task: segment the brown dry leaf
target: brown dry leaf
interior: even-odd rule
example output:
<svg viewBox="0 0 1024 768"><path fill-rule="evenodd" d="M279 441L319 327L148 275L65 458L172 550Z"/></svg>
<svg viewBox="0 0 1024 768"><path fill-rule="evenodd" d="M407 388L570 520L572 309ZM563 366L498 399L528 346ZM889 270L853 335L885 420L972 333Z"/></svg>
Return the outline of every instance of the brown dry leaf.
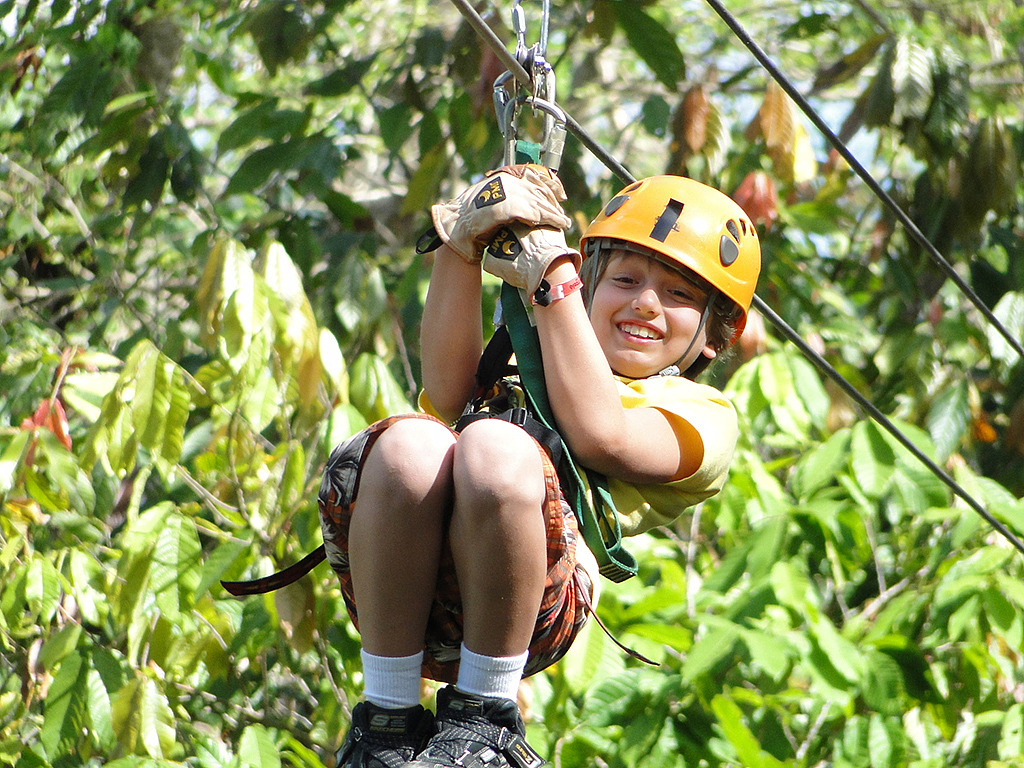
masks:
<svg viewBox="0 0 1024 768"><path fill-rule="evenodd" d="M699 153L704 147L707 140L708 119L710 114L710 100L706 87L702 84L698 84L689 89L684 97L682 108L681 132L683 140L692 153Z"/></svg>
<svg viewBox="0 0 1024 768"><path fill-rule="evenodd" d="M1024 397L1016 402L1009 415L1009 424L1006 430L1004 439L1007 448L1015 450L1019 453L1024 454Z"/></svg>
<svg viewBox="0 0 1024 768"><path fill-rule="evenodd" d="M771 177L763 171L753 171L746 176L733 195L733 199L747 214L755 225L762 224L769 230L778 215L777 204L777 193Z"/></svg>
<svg viewBox="0 0 1024 768"><path fill-rule="evenodd" d="M777 151L789 153L794 143L795 130L792 103L781 87L773 80L768 86L763 103L758 113L758 122L761 134L770 153Z"/></svg>
<svg viewBox="0 0 1024 768"><path fill-rule="evenodd" d="M997 439L997 433L984 412L978 412L972 420L971 428L973 439L976 441L986 443L994 443Z"/></svg>

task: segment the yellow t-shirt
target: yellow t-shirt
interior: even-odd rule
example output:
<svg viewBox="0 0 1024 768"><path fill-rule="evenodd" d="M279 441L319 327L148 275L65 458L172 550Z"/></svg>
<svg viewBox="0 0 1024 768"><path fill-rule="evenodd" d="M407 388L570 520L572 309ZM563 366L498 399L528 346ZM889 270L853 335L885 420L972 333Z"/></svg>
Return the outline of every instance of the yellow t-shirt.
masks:
<svg viewBox="0 0 1024 768"><path fill-rule="evenodd" d="M700 464L691 474L664 484L640 485L609 478L608 487L616 506L623 536L631 536L673 521L688 508L716 494L724 484L738 437L737 417L733 405L715 388L678 376L657 376L651 378L632 380L616 377L620 396L624 408L654 407L663 412L673 423L683 451L701 451Z"/></svg>
<svg viewBox="0 0 1024 768"><path fill-rule="evenodd" d="M672 422L684 453L700 452L700 464L694 472L665 484L640 485L609 478L608 487L616 507L623 536L631 536L674 521L688 508L716 494L724 484L738 437L737 417L733 405L715 388L678 376L658 376L633 380L616 377L621 402L625 408L653 407L663 412ZM420 393L419 406L425 412L437 416L424 391Z"/></svg>

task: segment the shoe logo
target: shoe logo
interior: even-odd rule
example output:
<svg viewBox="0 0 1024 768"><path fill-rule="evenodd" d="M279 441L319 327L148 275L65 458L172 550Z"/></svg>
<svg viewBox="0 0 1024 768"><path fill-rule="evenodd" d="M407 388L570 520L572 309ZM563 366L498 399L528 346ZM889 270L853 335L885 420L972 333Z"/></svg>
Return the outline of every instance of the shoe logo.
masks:
<svg viewBox="0 0 1024 768"><path fill-rule="evenodd" d="M381 732L402 733L406 731L407 727L407 716L403 715L394 715L383 713L374 713L369 720L369 726L371 730Z"/></svg>

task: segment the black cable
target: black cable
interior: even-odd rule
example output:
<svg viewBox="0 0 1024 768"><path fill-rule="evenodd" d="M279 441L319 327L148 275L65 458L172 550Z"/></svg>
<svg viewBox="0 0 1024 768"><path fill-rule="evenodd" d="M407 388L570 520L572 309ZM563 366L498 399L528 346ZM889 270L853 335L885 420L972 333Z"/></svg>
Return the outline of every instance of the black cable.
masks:
<svg viewBox="0 0 1024 768"><path fill-rule="evenodd" d="M903 225L912 238L925 250L934 261L1024 361L1024 347L996 317L976 293L956 271L952 265L928 239L908 215L881 186L790 81L759 46L752 39L731 13L717 0L706 0L710 5L773 78L793 100L878 198L882 201Z"/></svg>
<svg viewBox="0 0 1024 768"><path fill-rule="evenodd" d="M925 454L887 417L816 351L812 349L788 323L772 310L755 294L752 299L752 305L760 312L822 372L836 383L876 421L900 442L916 458L952 491L1008 541L1017 550L1024 554L1024 543L992 515L966 490ZM529 83L529 75L508 53L500 40L465 0L451 0L458 6L465 17L491 46L502 61L509 57L522 72L523 82ZM566 113L566 125L603 163L625 183L635 182L635 177L596 143L578 123ZM514 67L509 70L519 79Z"/></svg>
<svg viewBox="0 0 1024 768"><path fill-rule="evenodd" d="M881 426L938 478L1018 550L1024 555L1024 543L990 513L944 470L940 467L909 439L899 428L819 354L810 347L797 332L772 310L765 302L755 295L753 299L753 306L761 313L820 370L840 386L847 395L856 402Z"/></svg>

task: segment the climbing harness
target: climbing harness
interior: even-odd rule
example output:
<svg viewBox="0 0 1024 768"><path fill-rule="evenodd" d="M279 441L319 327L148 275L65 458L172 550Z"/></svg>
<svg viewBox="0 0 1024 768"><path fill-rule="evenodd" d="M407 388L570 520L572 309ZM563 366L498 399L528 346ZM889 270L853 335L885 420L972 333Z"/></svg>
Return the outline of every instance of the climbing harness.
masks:
<svg viewBox="0 0 1024 768"><path fill-rule="evenodd" d="M597 560L600 573L616 583L632 577L637 571L637 560L622 546L622 534L605 476L577 467L555 426L547 399L538 339L519 291L503 283L495 331L483 353L476 373L477 391L456 427L456 431L477 418L498 417L522 427L547 451L557 469L563 491L577 518L581 535ZM508 62L511 67L494 82L494 107L504 141L503 166L518 162L537 162L556 172L560 164L566 131L566 115L555 103L555 77L546 59L549 1L544 0L540 42L527 49L525 42L525 14L518 0L513 8L513 28L517 37L516 56ZM272 575L253 580L220 582L229 593L236 596L259 594L285 587L300 578L327 557L323 544L293 565ZM539 144L518 137L518 114L524 106L544 113L544 131ZM433 227L420 237L416 249L421 254L437 249L441 242ZM522 385L516 398L502 377L517 371ZM626 647L609 633L613 641L629 654L647 663L655 663ZM494 402L503 398L507 408L494 408ZM508 366L514 353L517 368Z"/></svg>

